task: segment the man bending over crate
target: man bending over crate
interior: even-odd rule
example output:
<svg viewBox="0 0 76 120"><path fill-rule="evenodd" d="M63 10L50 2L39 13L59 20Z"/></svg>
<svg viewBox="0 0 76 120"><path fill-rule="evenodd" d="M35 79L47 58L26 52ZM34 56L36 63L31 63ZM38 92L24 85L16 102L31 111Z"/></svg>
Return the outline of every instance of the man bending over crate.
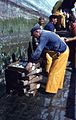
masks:
<svg viewBox="0 0 76 120"><path fill-rule="evenodd" d="M69 49L66 43L55 33L50 31L42 30L37 26L34 26L31 30L31 35L36 38L37 38L39 42L38 46L35 51L31 57L30 62L28 63L26 68L29 69L33 68L32 67L32 64L36 62L40 57L44 49L46 49L46 57L47 61L46 68L46 72L48 72L48 78L46 86L46 90L44 90L48 93L57 93L58 89L62 89L63 88L64 78L66 67L68 59L69 53Z"/></svg>

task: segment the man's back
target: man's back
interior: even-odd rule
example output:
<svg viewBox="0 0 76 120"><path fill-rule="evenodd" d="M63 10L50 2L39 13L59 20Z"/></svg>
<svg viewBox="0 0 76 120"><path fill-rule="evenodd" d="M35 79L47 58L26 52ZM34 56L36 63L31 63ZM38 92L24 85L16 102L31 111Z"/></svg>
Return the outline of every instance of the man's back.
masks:
<svg viewBox="0 0 76 120"><path fill-rule="evenodd" d="M54 26L52 22L48 22L45 26L44 29L47 30L55 32L54 31Z"/></svg>

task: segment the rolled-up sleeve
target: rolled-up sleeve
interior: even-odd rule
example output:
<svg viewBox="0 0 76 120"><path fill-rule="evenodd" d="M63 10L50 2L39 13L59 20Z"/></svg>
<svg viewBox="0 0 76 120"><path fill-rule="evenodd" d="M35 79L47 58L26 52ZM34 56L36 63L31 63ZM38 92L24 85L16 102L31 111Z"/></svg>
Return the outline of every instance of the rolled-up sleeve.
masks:
<svg viewBox="0 0 76 120"><path fill-rule="evenodd" d="M39 40L40 42L37 48L31 57L31 61L34 62L38 59L39 59L42 52L48 41L46 37L44 36L39 38L41 39Z"/></svg>

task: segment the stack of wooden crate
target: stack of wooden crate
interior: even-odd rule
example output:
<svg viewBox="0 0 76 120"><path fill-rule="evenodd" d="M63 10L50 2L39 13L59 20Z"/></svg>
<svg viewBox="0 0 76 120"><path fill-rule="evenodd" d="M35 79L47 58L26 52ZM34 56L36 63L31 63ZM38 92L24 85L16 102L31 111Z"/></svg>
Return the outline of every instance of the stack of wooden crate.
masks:
<svg viewBox="0 0 76 120"><path fill-rule="evenodd" d="M25 64L25 67L23 62L21 65L21 62L17 61L17 62L11 64L6 68L5 73L6 87L6 93L10 94L11 93L19 93L17 94L22 95L24 94L29 96L31 94L34 96L36 94L37 90L40 86L40 82L43 78L43 77L41 73L42 72L42 68L40 67L39 63L34 65L34 69L31 69L31 71L27 71L26 68L27 61Z"/></svg>

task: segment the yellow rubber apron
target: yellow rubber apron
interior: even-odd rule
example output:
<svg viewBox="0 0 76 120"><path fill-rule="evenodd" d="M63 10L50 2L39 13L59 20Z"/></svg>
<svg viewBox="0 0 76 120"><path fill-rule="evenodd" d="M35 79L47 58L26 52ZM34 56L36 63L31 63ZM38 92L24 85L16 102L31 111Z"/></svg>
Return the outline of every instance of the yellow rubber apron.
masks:
<svg viewBox="0 0 76 120"><path fill-rule="evenodd" d="M65 72L67 63L69 54L69 48L67 47L66 51L60 54L59 57L53 60L53 58L47 53L46 52L46 57L47 61L46 70L49 74L48 77L48 79L46 87L46 92L51 93L57 93L58 89L62 89L63 87Z"/></svg>

